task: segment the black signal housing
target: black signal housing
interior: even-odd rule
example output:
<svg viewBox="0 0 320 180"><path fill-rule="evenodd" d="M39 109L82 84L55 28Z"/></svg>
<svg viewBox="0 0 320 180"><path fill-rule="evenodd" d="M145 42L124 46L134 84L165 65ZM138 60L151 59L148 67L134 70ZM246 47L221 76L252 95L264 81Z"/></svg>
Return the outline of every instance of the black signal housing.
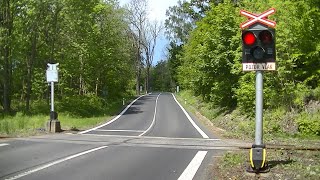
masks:
<svg viewBox="0 0 320 180"><path fill-rule="evenodd" d="M275 29L271 28L248 28L250 29L242 30L242 46L243 50L242 55L242 63L262 63L275 62L276 58L275 45Z"/></svg>

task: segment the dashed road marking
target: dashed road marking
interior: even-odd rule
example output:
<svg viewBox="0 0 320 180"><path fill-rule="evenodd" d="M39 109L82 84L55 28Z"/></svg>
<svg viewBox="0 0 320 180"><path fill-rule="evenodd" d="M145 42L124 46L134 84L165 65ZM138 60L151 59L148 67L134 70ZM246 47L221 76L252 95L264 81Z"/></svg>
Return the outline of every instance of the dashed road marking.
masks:
<svg viewBox="0 0 320 180"><path fill-rule="evenodd" d="M1 142L0 147L2 146L6 146L10 145L6 143L2 143Z"/></svg>
<svg viewBox="0 0 320 180"><path fill-rule="evenodd" d="M205 157L207 153L207 151L199 151L194 157L191 161L187 167L183 172L178 179L179 180L192 180L200 166Z"/></svg>
<svg viewBox="0 0 320 180"><path fill-rule="evenodd" d="M144 135L151 130L152 127L154 126L156 118L157 108L158 101L159 97L161 94L161 93L157 96L156 101L154 113L153 119L151 124L148 128L147 130L146 130L141 134L138 136L143 136Z"/></svg>
<svg viewBox="0 0 320 180"><path fill-rule="evenodd" d="M103 149L109 147L107 146L103 146L99 147L92 149L70 156L58 160L47 164L39 167L22 173L12 177L5 179L8 180L13 180L21 178L28 175L36 172L50 167L63 162L73 159L77 157L82 156L89 153Z"/></svg>

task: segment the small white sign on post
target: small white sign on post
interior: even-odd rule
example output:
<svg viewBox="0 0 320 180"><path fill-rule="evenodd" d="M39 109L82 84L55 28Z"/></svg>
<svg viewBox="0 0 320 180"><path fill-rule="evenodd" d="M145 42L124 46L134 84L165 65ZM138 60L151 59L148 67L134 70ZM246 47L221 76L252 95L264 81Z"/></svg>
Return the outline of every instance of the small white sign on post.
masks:
<svg viewBox="0 0 320 180"><path fill-rule="evenodd" d="M275 71L276 69L276 63L274 62L267 62L265 63L242 63L243 67L243 71L259 71L257 70L262 71Z"/></svg>
<svg viewBox="0 0 320 180"><path fill-rule="evenodd" d="M51 84L51 111L53 114L54 110L54 83L57 82L58 82L58 70L57 65L58 67L59 63L53 64L49 64L48 62L48 67L46 71L47 82Z"/></svg>
<svg viewBox="0 0 320 180"><path fill-rule="evenodd" d="M48 64L47 63L48 67L46 71L46 76L48 84L50 82L58 82L58 70L57 66L60 64L58 63L54 64Z"/></svg>

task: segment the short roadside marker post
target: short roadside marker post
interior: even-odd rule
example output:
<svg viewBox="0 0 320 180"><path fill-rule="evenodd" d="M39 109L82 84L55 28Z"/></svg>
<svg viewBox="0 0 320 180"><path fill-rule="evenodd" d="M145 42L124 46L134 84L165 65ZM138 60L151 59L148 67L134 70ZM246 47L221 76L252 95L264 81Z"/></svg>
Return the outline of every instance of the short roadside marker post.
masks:
<svg viewBox="0 0 320 180"><path fill-rule="evenodd" d="M275 30L273 29L276 25L276 22L269 20L268 16L275 13L275 9L272 8L260 14L256 14L243 10L240 11L240 14L247 17L249 19L245 22L240 24L240 28L242 29L242 38L243 48L242 57L243 71L256 71L256 80L255 84L256 92L256 102L255 106L256 110L255 119L255 140L250 151L249 157L250 161L250 165L247 171L253 173L260 173L269 172L270 170L266 162L266 151L265 144L263 144L263 71L275 71Z"/></svg>
<svg viewBox="0 0 320 180"><path fill-rule="evenodd" d="M48 122L46 124L46 130L50 132L60 132L61 130L60 122L58 119L58 113L54 111L54 83L57 82L58 82L58 70L57 65L58 67L59 63L55 64L47 64L48 66L46 73L47 82L51 84L51 103L50 114L50 118Z"/></svg>

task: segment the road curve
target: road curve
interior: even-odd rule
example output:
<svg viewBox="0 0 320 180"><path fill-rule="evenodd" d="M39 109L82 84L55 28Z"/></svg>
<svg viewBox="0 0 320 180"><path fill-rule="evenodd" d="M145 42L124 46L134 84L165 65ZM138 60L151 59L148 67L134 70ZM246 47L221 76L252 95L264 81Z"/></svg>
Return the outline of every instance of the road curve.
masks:
<svg viewBox="0 0 320 180"><path fill-rule="evenodd" d="M200 142L204 135L214 139L197 121L193 122L193 118L188 117L189 115L180 107L171 93L154 93L137 98L131 105L111 122L88 131L85 131L77 135L57 135L34 138L27 138L4 142L9 145L0 146L0 179L95 179L108 179L117 180L128 179L132 180L167 179L203 179L206 169L211 157L222 151L216 150L201 150L197 147L191 144L188 146L180 145L191 140ZM168 142L173 142L176 138L181 144L164 145ZM129 143L139 139L139 143ZM212 142L220 140L212 139ZM162 143L154 143L161 140Z"/></svg>

